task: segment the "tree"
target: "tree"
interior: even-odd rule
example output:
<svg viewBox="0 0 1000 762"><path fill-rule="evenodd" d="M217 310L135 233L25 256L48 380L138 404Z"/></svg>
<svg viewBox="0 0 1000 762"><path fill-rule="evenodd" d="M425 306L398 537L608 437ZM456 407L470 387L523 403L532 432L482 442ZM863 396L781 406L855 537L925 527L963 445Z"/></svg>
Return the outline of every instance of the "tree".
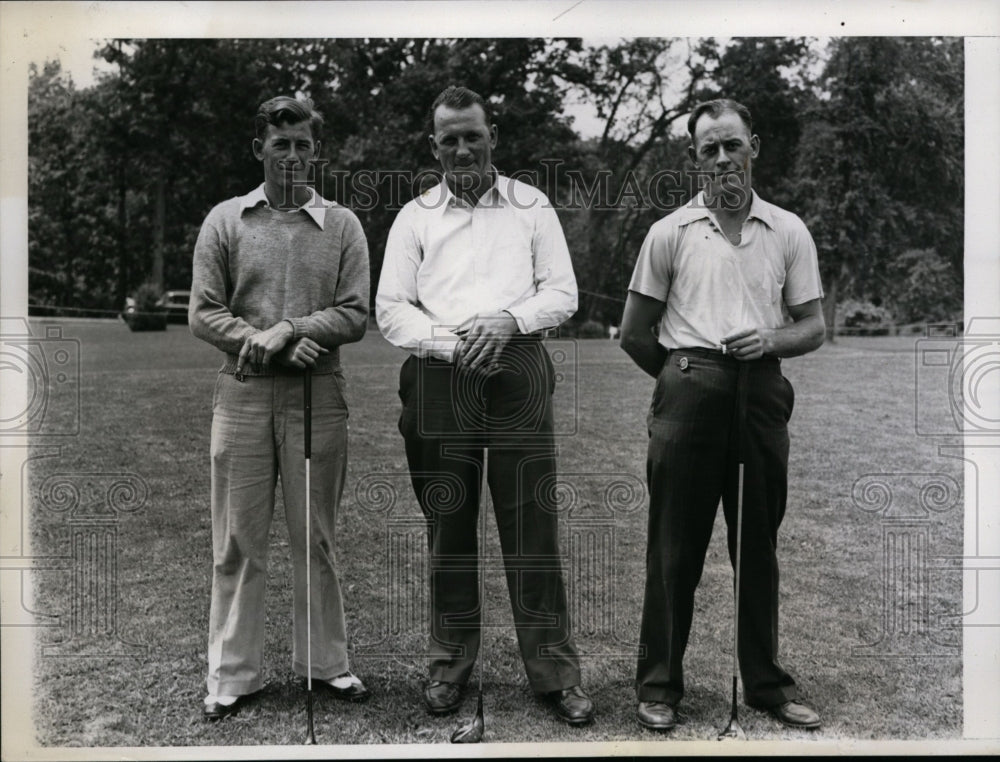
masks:
<svg viewBox="0 0 1000 762"><path fill-rule="evenodd" d="M115 309L114 297L119 265L115 259L115 212L112 180L105 168L114 164L106 139L105 116L113 111L110 89L100 85L79 92L57 62L48 62L40 69L32 65L29 74L28 133L29 137L28 220L29 246L29 295L34 304Z"/></svg>
<svg viewBox="0 0 1000 762"><path fill-rule="evenodd" d="M675 136L676 125L695 103L695 92L706 76L703 45L675 39L641 38L586 49L577 69L569 73L582 100L592 104L605 125L600 138L585 144L582 158L586 174L580 173L578 192L585 198L580 220L572 227L583 227L575 236L582 239L586 256L574 262L581 285L579 320L594 319L618 322L634 261L649 225L684 201L672 192L690 184L684 177L684 141ZM658 186L657 179L667 170L676 173Z"/></svg>
<svg viewBox="0 0 1000 762"><path fill-rule="evenodd" d="M820 97L806 115L796 163L795 190L804 204L803 216L817 243L826 291L827 323L831 331L837 299L848 294L877 304L892 304L900 290L898 270L893 278L892 264L909 249L933 249L952 269L958 290L961 283L963 204L963 41L953 38L846 38L833 41L830 58L820 79ZM905 308L912 315L912 303Z"/></svg>

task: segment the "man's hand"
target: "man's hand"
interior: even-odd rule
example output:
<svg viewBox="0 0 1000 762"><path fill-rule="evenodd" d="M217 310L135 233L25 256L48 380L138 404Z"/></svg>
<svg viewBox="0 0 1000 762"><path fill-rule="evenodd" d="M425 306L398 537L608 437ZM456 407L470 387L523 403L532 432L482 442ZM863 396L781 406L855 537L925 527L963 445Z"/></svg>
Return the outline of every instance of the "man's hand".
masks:
<svg viewBox="0 0 1000 762"><path fill-rule="evenodd" d="M779 357L794 357L813 351L821 345L825 337L825 326L820 298L805 303L787 307L793 322L778 328L748 328L732 332L721 340L726 352L741 361L755 360L764 355Z"/></svg>
<svg viewBox="0 0 1000 762"><path fill-rule="evenodd" d="M241 348L237 362L236 373L242 373L243 368L248 365L259 371L267 366L274 355L285 347L291 339L294 333L291 323L283 320L266 330L254 334L248 337Z"/></svg>
<svg viewBox="0 0 1000 762"><path fill-rule="evenodd" d="M303 337L287 345L275 355L275 359L281 364L302 369L314 367L319 356L323 354L328 354L329 350L321 346L312 339Z"/></svg>
<svg viewBox="0 0 1000 762"><path fill-rule="evenodd" d="M455 353L455 365L470 370L481 370L488 371L497 366L502 351L510 339L518 330L517 322L508 312L502 311L493 313L481 313L474 316L457 328L454 332L461 337Z"/></svg>
<svg viewBox="0 0 1000 762"><path fill-rule="evenodd" d="M759 359L765 354L769 354L773 338L774 330L772 329L754 327L740 330L732 333L721 339L724 351L735 359L741 361L750 361Z"/></svg>

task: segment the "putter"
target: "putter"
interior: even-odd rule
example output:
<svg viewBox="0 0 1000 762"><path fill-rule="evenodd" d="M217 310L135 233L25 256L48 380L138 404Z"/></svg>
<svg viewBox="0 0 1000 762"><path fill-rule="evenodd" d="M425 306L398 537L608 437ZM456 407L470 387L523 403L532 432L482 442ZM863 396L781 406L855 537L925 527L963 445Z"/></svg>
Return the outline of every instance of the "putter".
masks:
<svg viewBox="0 0 1000 762"><path fill-rule="evenodd" d="M485 540L485 524L484 513L481 506L480 536L477 546L477 566L479 575L481 648L478 657L478 688L477 709L474 718L453 733L450 739L451 743L471 744L481 742L484 735L483 693L483 674L485 639L482 625L485 618L485 576L483 568L483 547ZM484 450L483 473L486 474L488 459L488 447Z"/></svg>
<svg viewBox="0 0 1000 762"><path fill-rule="evenodd" d="M307 702L308 732L306 745L316 745L314 730L313 701L311 669L311 509L311 484L310 471L311 449L311 367L306 367L303 379L304 383L304 445L305 467L305 527L306 603L307 637L306 651L307 673Z"/></svg>
<svg viewBox="0 0 1000 762"><path fill-rule="evenodd" d="M736 429L738 456L737 513L734 604L733 655L732 692L731 713L728 725L718 734L718 740L731 739L746 740L746 734L738 719L737 687L738 679L738 624L740 593L744 470L744 424L746 401L746 389L749 366L745 363L740 363L737 384L737 408L736 413L737 425Z"/></svg>

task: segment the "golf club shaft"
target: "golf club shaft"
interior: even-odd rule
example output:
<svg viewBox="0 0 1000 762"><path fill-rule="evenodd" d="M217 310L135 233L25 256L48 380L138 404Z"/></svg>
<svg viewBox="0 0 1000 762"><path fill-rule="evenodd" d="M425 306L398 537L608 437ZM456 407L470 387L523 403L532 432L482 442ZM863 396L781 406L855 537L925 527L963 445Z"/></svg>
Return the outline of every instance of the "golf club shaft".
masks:
<svg viewBox="0 0 1000 762"><path fill-rule="evenodd" d="M303 376L304 418L305 493L305 566L306 588L306 643L308 736L307 743L315 744L314 729L311 663L311 472L311 368L307 367Z"/></svg>
<svg viewBox="0 0 1000 762"><path fill-rule="evenodd" d="M736 718L737 708L738 642L739 644L738 631L741 575L741 551L743 500L744 463L740 462L738 466L737 526L737 532L735 570L734 615L733 675L732 680L732 716Z"/></svg>
<svg viewBox="0 0 1000 762"><path fill-rule="evenodd" d="M484 656L486 636L485 627L485 573L483 568L485 559L485 542L486 522L485 511L481 506L480 511L479 534L477 546L477 566L479 577L480 621L480 634L481 642L479 658L479 665L478 686L479 698L478 711L482 711L482 695ZM483 469L483 488L480 492L485 493L488 489L488 469L489 449L487 446L484 450Z"/></svg>
<svg viewBox="0 0 1000 762"><path fill-rule="evenodd" d="M736 719L738 710L737 700L739 624L741 573L742 529L745 461L745 429L747 386L750 366L745 362L739 364L737 379L736 402L736 430L738 461L736 537L736 545L734 579L733 672L732 681L732 717Z"/></svg>

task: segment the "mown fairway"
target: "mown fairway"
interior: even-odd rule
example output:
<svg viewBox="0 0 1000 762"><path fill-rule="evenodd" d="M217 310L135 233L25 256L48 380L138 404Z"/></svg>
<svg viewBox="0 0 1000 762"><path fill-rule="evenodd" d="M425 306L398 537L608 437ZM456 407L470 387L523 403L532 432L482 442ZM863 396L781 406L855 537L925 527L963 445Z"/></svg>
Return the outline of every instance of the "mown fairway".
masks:
<svg viewBox="0 0 1000 762"><path fill-rule="evenodd" d="M290 668L290 560L280 500L272 530L264 692L257 702L219 725L201 720L211 564L208 451L212 390L221 356L177 325L159 334L131 334L123 324L64 321L62 335L82 342L80 435L63 441L59 456L35 460L30 489L34 556L71 557L69 517L43 508L38 487L53 474L133 473L148 485L148 500L138 512L117 519L117 629L120 640L143 647L138 658L43 657L41 648L69 635L65 627L38 629L34 687L37 739L42 745L129 746L300 744L305 736L305 696ZM887 516L862 510L851 496L855 483L868 474L944 474L961 482L961 461L937 453L947 439L916 436L914 422L914 337L841 339L812 355L785 362L782 369L795 386L789 508L778 539L782 571L782 660L823 715L824 729L814 734L785 730L766 715L741 706L741 719L750 738L803 740L956 738L961 734L961 637L946 619L960 613L960 574L933 569L909 607L888 606L907 627L932 636L933 647L871 657L855 651L884 632L883 537ZM644 497L645 417L652 384L610 340L549 341L562 375L557 401L561 469L567 483L563 546L586 687L596 701L596 722L587 729L567 729L530 693L518 655L503 576L493 569L487 578L489 626L484 638L487 742L660 741L636 725L632 682L643 585L646 504ZM398 367L404 357L371 329L363 342L343 349L351 416L350 472L339 524L338 551L353 650L353 667L376 695L367 705L353 706L317 696L316 735L321 744L441 743L474 712L474 692L458 715L433 719L422 707L425 586L421 578L424 543L396 423ZM685 723L666 739L712 741L728 719L732 633L731 577L720 510L701 585L686 663ZM962 554L962 503L920 519L930 557ZM70 621L74 599L67 569L36 571L34 610ZM495 524L489 516L487 555L497 554ZM931 413L947 424L946 399Z"/></svg>

